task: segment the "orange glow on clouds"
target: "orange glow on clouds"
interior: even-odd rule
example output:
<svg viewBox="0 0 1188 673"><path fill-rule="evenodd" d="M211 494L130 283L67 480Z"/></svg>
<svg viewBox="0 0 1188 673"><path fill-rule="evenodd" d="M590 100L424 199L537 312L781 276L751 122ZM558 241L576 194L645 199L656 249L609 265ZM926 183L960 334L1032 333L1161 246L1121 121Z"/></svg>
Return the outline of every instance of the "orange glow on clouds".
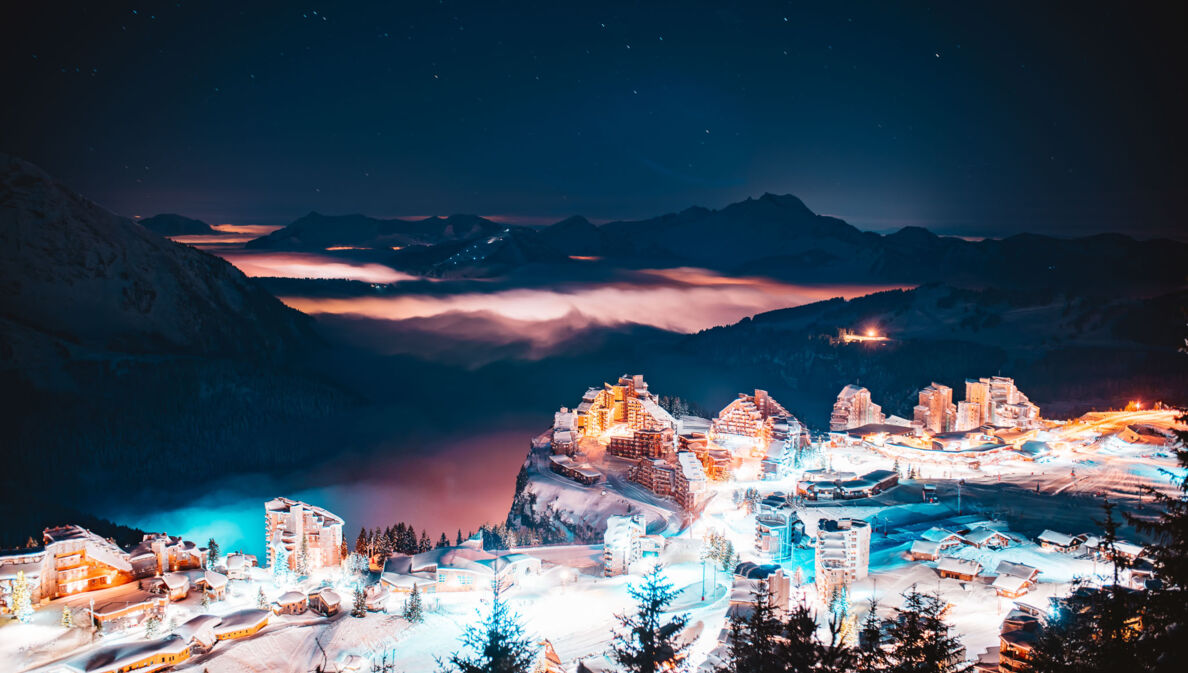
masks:
<svg viewBox="0 0 1188 673"><path fill-rule="evenodd" d="M390 283L415 279L415 277L376 263L355 263L320 254L292 252L280 253L257 253L234 251L225 251L218 254L250 277L271 277L355 280L373 283Z"/></svg>
<svg viewBox="0 0 1188 673"><path fill-rule="evenodd" d="M422 295L372 296L347 298L287 297L281 298L289 306L310 314L352 315L397 321L449 314L481 314L514 321L540 323L563 320L581 324L612 326L635 324L688 333L720 325L731 324L754 314L840 296L850 298L889 288L864 286L800 286L763 279L724 278L705 269L657 270L656 274L681 281L665 285L618 283L593 284L558 290L543 288L518 288L489 293L466 293L444 296Z"/></svg>

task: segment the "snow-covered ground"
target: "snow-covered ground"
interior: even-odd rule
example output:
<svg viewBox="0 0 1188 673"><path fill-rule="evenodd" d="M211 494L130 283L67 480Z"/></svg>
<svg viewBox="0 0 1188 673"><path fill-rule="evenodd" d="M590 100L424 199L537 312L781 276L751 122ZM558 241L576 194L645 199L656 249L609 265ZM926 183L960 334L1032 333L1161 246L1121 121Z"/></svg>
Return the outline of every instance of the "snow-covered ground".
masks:
<svg viewBox="0 0 1188 673"><path fill-rule="evenodd" d="M1045 527L1071 534L1098 532L1103 495L1116 500L1123 511L1143 511L1150 503L1144 487L1166 489L1180 473L1168 449L1121 438L1128 424L1170 424L1171 412L1133 412L1091 416L1047 429L1047 440L1055 454L1046 462L1007 461L974 469L935 464L913 465L920 475L874 498L832 502L797 502L796 509L811 537L824 518L859 517L872 523L870 575L850 588L853 613L860 616L873 596L884 611L896 606L905 590L937 591L951 606L948 618L973 657L997 646L1000 623L1014 602L997 596L990 584L1000 560L1024 563L1040 570L1037 586L1021 600L1042 606L1048 597L1065 594L1077 578L1108 579L1112 568L1083 555L1042 550L1033 539ZM538 495L538 508L548 504L574 521L600 527L613 514L644 513L650 528L668 539L660 560L670 581L682 591L672 610L691 614L692 664L704 661L725 624L731 576L704 566L698 559L704 537L712 530L729 538L742 560L754 560L755 518L735 498L750 487L763 493L796 491L797 470L779 480L758 480L758 463L744 444L729 447L745 459L735 481L710 484L712 493L698 517L683 516L673 504L625 480L625 462L605 455L600 446L583 446L587 458L608 476L606 483L585 487L547 470L544 446L536 442L528 488ZM457 650L463 630L489 608L490 592L427 594L426 619L417 625L398 618L403 598L391 596L387 613L370 613L362 620L343 613L328 619L308 612L297 616L273 616L264 631L243 640L219 643L211 653L183 663L177 670L222 673L245 671L306 671L324 658L332 664L350 655L391 659L401 671L437 671L437 660ZM542 573L524 579L506 595L533 638L550 640L567 665L606 653L618 613L633 609L628 589L642 574L603 578L598 545L570 545L519 550L542 559ZM145 637L143 628L93 639L86 629L59 626L62 607L69 605L79 617L92 597L98 604L137 590L132 585L56 601L36 611L30 625L6 621L0 627L0 671L54 670L54 665L100 645ZM962 545L944 554L977 561L984 569L972 582L938 578L934 562L909 560L905 550L928 528L966 529L983 524L1009 534L1013 544L998 550ZM228 598L203 608L197 594L169 606L163 629L204 612L223 614L255 606L260 587L270 601L289 587L278 586L270 573L257 568L250 579L231 582ZM892 459L858 446L828 450L822 467L859 473L895 467ZM815 602L812 547L805 545L782 565L803 584L795 593ZM336 585L348 611L354 579L328 571L303 588L325 581ZM923 503L920 487L926 483L936 485L940 503Z"/></svg>

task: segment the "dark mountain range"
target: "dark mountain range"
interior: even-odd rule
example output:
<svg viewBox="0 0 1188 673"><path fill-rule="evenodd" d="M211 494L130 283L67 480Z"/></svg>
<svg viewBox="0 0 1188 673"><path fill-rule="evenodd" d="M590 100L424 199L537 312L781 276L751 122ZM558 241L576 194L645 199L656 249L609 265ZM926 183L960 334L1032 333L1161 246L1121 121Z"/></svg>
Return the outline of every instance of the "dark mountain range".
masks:
<svg viewBox="0 0 1188 673"><path fill-rule="evenodd" d="M688 265L747 275L759 275L795 282L906 283L946 282L975 287L1043 287L1111 294L1120 290L1151 293L1182 287L1188 278L1183 262L1188 256L1188 244L1170 240L1140 241L1116 234L1064 239L1028 234L978 241L939 236L920 227L908 227L887 236L863 231L837 218L815 214L795 196L767 194L716 210L697 207L645 220L611 222L597 227L582 217L572 217L545 228L506 227L471 215L418 221L376 220L360 216L329 217L312 214L268 236L251 242L248 247L294 250L323 249L334 246L382 247L417 245L428 248L392 257L390 263L401 270L429 274L498 274L515 265L552 261L567 257L599 257L631 265ZM455 255L469 244L505 231L514 231L519 253L509 255L503 263L468 267L463 271L434 265Z"/></svg>
<svg viewBox="0 0 1188 673"><path fill-rule="evenodd" d="M248 355L270 359L307 346L313 338L311 318L289 309L224 260L168 240L68 190L32 165L5 155L0 160L0 334L3 361L8 365L29 361L26 348L82 349L131 354Z"/></svg>
<svg viewBox="0 0 1188 673"><path fill-rule="evenodd" d="M453 215L445 218L431 217L420 220L378 219L357 214L338 216L330 216L312 212L283 228L248 243L246 247L250 249L317 251L332 247L386 248L437 244L475 239L502 231L507 226L473 215Z"/></svg>
<svg viewBox="0 0 1188 673"><path fill-rule="evenodd" d="M350 406L352 397L299 367L300 356L323 348L311 318L287 307L224 260L167 239L76 194L27 162L0 155L0 398L0 426L5 428L0 448L0 488L23 507L5 516L4 527L29 533L44 525L69 522L72 503L99 502L115 493L126 499L167 487L162 475L185 476L200 481L233 463L239 469L287 468L316 450L309 423ZM52 487L28 476L43 473L49 458L55 466Z"/></svg>
<svg viewBox="0 0 1188 673"><path fill-rule="evenodd" d="M910 414L916 391L934 380L962 391L964 378L1001 374L1014 377L1024 391L1054 416L1124 405L1130 398L1181 404L1188 401L1188 359L1176 350L1184 340L1183 318L1188 292L1180 291L1156 297L1103 299L1051 291L1017 290L971 290L932 284L909 290L881 292L850 300L836 299L760 314L730 326L711 329L685 338L675 350L705 362L766 372L770 387L802 408L808 421L820 428L827 425L829 406L843 385L859 381L889 413ZM870 328L891 338L886 342L842 343L837 338L839 328L864 332Z"/></svg>
<svg viewBox="0 0 1188 673"><path fill-rule="evenodd" d="M218 233L203 221L176 214L159 214L154 216L138 220L137 223L153 232L163 236L208 235Z"/></svg>

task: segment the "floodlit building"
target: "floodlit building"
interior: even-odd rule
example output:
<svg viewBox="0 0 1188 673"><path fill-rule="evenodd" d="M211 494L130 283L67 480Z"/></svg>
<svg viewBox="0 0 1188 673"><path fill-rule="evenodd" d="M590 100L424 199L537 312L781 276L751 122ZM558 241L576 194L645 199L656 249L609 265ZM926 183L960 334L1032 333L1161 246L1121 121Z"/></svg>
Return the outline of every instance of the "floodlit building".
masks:
<svg viewBox="0 0 1188 673"><path fill-rule="evenodd" d="M677 464L674 476L673 499L687 511L695 510L703 499L707 491L707 478L702 464L695 455L689 452L682 452L677 454Z"/></svg>
<svg viewBox="0 0 1188 673"><path fill-rule="evenodd" d="M106 601L85 609L86 616L106 631L120 630L143 624L150 616L163 617L166 604L170 601L167 597L150 593L146 591L139 591L121 600Z"/></svg>
<svg viewBox="0 0 1188 673"><path fill-rule="evenodd" d="M844 518L836 520L823 519L818 522L815 555L815 579L818 597L826 603L838 588L867 577L869 571L870 523L859 519Z"/></svg>
<svg viewBox="0 0 1188 673"><path fill-rule="evenodd" d="M218 641L237 639L247 637L255 634L268 624L270 611L262 609L243 609L223 616L219 624L212 627Z"/></svg>
<svg viewBox="0 0 1188 673"><path fill-rule="evenodd" d="M342 560L341 556L343 520L324 509L286 498L277 498L265 504L266 524L266 552L270 568L275 565L278 551L283 549L289 568L296 571L299 561L299 555L304 549L309 570L338 566Z"/></svg>
<svg viewBox="0 0 1188 673"><path fill-rule="evenodd" d="M966 379L966 401L977 406L977 425L973 427L989 424L998 427L1021 428L1031 428L1037 426L1039 421L1039 408L1028 399L1017 387L1013 379L1007 377L995 376L990 378Z"/></svg>
<svg viewBox="0 0 1188 673"><path fill-rule="evenodd" d="M863 426L884 423L885 418L880 406L872 402L869 389L852 384L842 389L834 405L830 422L830 430L835 431L842 431Z"/></svg>
<svg viewBox="0 0 1188 673"><path fill-rule="evenodd" d="M675 434L671 428L631 430L628 434L612 436L609 441L607 452L613 455L633 460L643 458L663 459L670 460L674 454Z"/></svg>
<svg viewBox="0 0 1188 673"><path fill-rule="evenodd" d="M646 532L643 515L632 515L628 516L612 516L608 518L604 540L603 563L605 576L619 575L628 573L631 565L642 558L643 549L642 540Z"/></svg>
<svg viewBox="0 0 1188 673"><path fill-rule="evenodd" d="M589 388L575 411L578 436L600 436L615 425L624 424L631 430L656 430L667 427L675 432L677 425L676 419L668 412L660 407L658 398L650 392L642 375L622 375L616 384L604 384L602 388Z"/></svg>
<svg viewBox="0 0 1188 673"><path fill-rule="evenodd" d="M42 573L42 596L55 598L114 586L132 581L134 577L128 555L114 543L79 526L72 525L47 529L43 532L49 572Z"/></svg>
<svg viewBox="0 0 1188 673"><path fill-rule="evenodd" d="M919 403L913 410L913 423L934 435L951 431L954 427L956 416L956 407L952 400L952 388L934 382L919 392Z"/></svg>
<svg viewBox="0 0 1188 673"><path fill-rule="evenodd" d="M176 635L171 635L161 639L124 642L105 646L63 664L61 670L71 673L123 673L127 671L136 671L140 673L151 673L169 668L188 659L190 655L190 641Z"/></svg>
<svg viewBox="0 0 1188 673"><path fill-rule="evenodd" d="M664 460L658 459L640 459L628 472L628 479L644 486L653 493L662 497L669 497L673 494L676 480L675 468Z"/></svg>
<svg viewBox="0 0 1188 673"><path fill-rule="evenodd" d="M772 426L777 418L792 416L789 412L765 391L756 389L752 396L741 392L738 398L721 410L711 425L711 432L715 435L731 435L756 439L765 444L772 442Z"/></svg>
<svg viewBox="0 0 1188 673"><path fill-rule="evenodd" d="M1019 673L1030 670L1029 661L1034 645L1042 630L1041 622L1037 616L1015 609L1008 614L1001 627L998 670L1003 673Z"/></svg>
<svg viewBox="0 0 1188 673"><path fill-rule="evenodd" d="M776 492L763 499L759 505L756 515L756 531L755 550L759 557L767 561L778 563L791 559L794 545L804 536L804 524L788 502L786 496L782 493Z"/></svg>
<svg viewBox="0 0 1188 673"><path fill-rule="evenodd" d="M554 423L552 435L552 450L554 454L572 455L576 449L578 437L577 422L577 414L563 406L554 416Z"/></svg>
<svg viewBox="0 0 1188 673"><path fill-rule="evenodd" d="M1036 539L1040 546L1044 549L1068 553L1077 550L1085 540L1085 536L1073 536L1048 529L1045 529Z"/></svg>
<svg viewBox="0 0 1188 673"><path fill-rule="evenodd" d="M164 533L151 533L145 535L140 543L128 553L129 561L132 565L134 577L145 577L180 570L194 569L202 567L205 554L194 542L185 540L180 537L170 536Z"/></svg>
<svg viewBox="0 0 1188 673"><path fill-rule="evenodd" d="M551 455L549 467L552 471L584 485L592 485L601 481L603 476L601 472L593 467L588 463L578 463L567 455Z"/></svg>

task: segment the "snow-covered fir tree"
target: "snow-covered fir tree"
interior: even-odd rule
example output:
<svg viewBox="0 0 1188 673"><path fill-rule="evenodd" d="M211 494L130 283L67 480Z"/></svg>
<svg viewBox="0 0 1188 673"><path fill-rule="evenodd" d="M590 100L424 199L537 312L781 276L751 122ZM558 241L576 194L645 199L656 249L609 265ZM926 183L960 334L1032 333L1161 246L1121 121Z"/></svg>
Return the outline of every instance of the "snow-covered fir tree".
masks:
<svg viewBox="0 0 1188 673"><path fill-rule="evenodd" d="M417 587L414 582L413 589L404 604L401 617L413 624L421 623L424 619L424 609L421 595Z"/></svg>
<svg viewBox="0 0 1188 673"><path fill-rule="evenodd" d="M32 605L32 588L23 571L18 571L17 577L13 585L12 594L13 615L22 623L28 623L31 621L33 612Z"/></svg>
<svg viewBox="0 0 1188 673"><path fill-rule="evenodd" d="M629 592L636 603L636 613L616 615L620 628L615 631L610 653L612 658L631 673L654 673L665 670L684 657L688 644L681 642L679 636L689 621L688 614L674 615L664 623L663 616L679 593L667 579L658 563L645 577L642 585L630 587Z"/></svg>
<svg viewBox="0 0 1188 673"><path fill-rule="evenodd" d="M258 590L256 605L258 609L267 609L268 605L267 599L264 592L261 586Z"/></svg>
<svg viewBox="0 0 1188 673"><path fill-rule="evenodd" d="M518 614L512 612L496 585L492 600L491 611L483 620L468 627L462 638L464 648L475 653L470 655L459 652L450 656L448 660L441 663L444 670L459 673L530 673L535 662L536 644L526 635Z"/></svg>
<svg viewBox="0 0 1188 673"><path fill-rule="evenodd" d="M366 614L366 599L363 587L360 583L356 583L353 595L353 605L351 615L357 618L363 618Z"/></svg>

